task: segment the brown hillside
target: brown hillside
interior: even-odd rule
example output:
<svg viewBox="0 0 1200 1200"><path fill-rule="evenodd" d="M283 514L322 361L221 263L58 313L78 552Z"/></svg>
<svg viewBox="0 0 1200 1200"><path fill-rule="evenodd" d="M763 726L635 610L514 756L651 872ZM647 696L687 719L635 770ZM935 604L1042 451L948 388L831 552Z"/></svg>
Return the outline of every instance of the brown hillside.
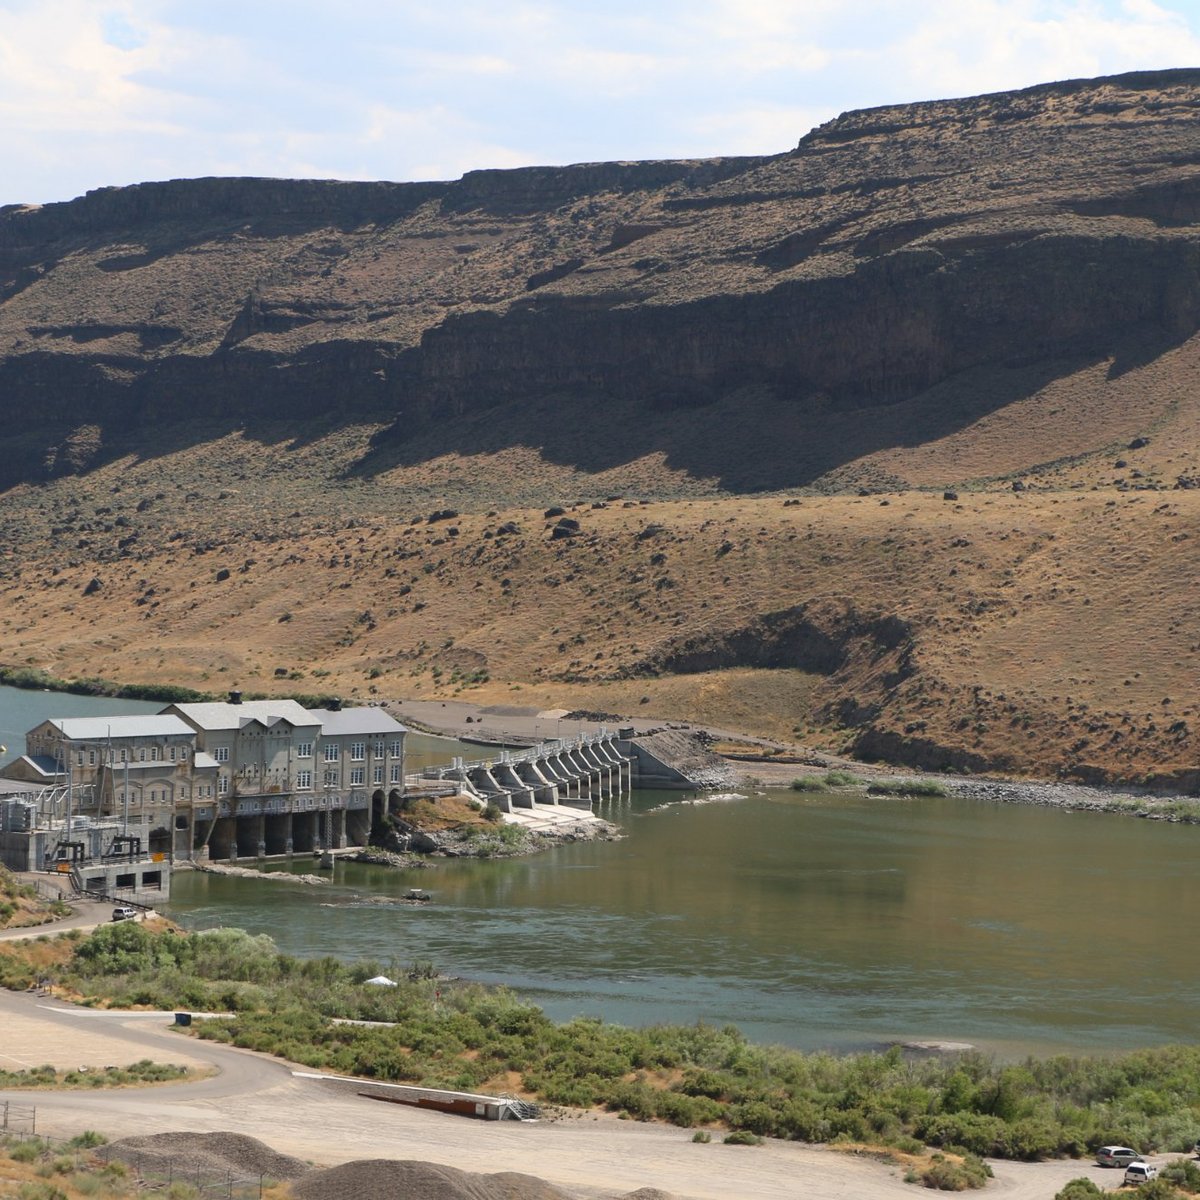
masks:
<svg viewBox="0 0 1200 1200"><path fill-rule="evenodd" d="M66 204L0 211L0 403L7 418L0 499L0 644L4 660L60 674L380 696L451 694L694 718L918 763L1196 784L1196 523L1200 510L1200 70L1048 85L1024 92L847 114L775 158L478 172L450 184L348 184L204 179L105 190ZM541 515L553 503L579 531Z"/></svg>

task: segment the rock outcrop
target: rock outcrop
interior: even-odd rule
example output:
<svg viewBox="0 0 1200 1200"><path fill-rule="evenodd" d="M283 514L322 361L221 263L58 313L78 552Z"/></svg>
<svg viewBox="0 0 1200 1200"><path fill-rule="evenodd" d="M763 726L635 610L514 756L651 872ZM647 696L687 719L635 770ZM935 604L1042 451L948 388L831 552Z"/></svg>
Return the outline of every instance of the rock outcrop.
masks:
<svg viewBox="0 0 1200 1200"><path fill-rule="evenodd" d="M935 437L1083 363L1110 360L1118 372L1190 337L1200 325L1200 153L1196 149L1200 71L1177 70L1044 85L1018 92L849 113L808 134L794 150L771 157L476 171L453 183L356 183L204 178L103 189L67 203L0 209L0 391L18 420L0 482L78 471L125 451L145 432L207 419L236 427L262 419L370 421L385 427L364 470L386 467L420 429L493 408L515 439L537 428L549 403L562 422L608 412L624 431L604 448L548 439L558 458L619 457L649 438L684 468L741 489L810 482L873 446L869 421L855 444L826 435L832 413L880 409L917 398L909 436ZM729 452L728 439L762 426L771 430L750 473ZM685 411L692 428L727 438L719 452L661 415Z"/></svg>

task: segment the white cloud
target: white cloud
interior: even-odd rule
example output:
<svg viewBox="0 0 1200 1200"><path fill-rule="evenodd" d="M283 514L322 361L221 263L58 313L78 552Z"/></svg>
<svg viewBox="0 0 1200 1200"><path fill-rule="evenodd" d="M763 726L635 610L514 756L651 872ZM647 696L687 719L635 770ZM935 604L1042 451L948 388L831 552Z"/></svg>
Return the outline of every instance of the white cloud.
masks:
<svg viewBox="0 0 1200 1200"><path fill-rule="evenodd" d="M777 152L791 147L809 127L844 109L1020 87L1053 79L1200 63L1200 16L1194 0L827 0L521 0L502 5L476 0L221 0L0 0L0 152L7 167L0 202L62 198L103 183L208 173L297 174L389 178L452 178L475 167L631 158Z"/></svg>
<svg viewBox="0 0 1200 1200"><path fill-rule="evenodd" d="M752 106L718 114L702 114L688 125L705 148L698 153L713 157L734 154L773 154L792 149L803 135L816 126L838 115L837 111L829 108ZM738 146L736 151L729 150L729 146Z"/></svg>
<svg viewBox="0 0 1200 1200"><path fill-rule="evenodd" d="M938 3L925 10L926 15L891 50L887 57L893 69L899 69L933 96L965 95L1020 87L1053 80L1190 64L1200 61L1200 40L1182 16L1145 0L1129 0L1114 11L1087 1L1051 4L1031 0L957 0L952 4Z"/></svg>

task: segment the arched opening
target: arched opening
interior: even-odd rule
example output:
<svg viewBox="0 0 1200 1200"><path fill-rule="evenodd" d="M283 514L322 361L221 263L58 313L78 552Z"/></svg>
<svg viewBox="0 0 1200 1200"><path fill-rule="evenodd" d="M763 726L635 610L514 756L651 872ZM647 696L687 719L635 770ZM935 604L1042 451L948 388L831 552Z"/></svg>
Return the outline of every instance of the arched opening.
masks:
<svg viewBox="0 0 1200 1200"><path fill-rule="evenodd" d="M389 818L386 798L382 789L378 789L372 794L371 803L371 820L369 840L373 844L379 845L384 843L391 830L391 823Z"/></svg>
<svg viewBox="0 0 1200 1200"><path fill-rule="evenodd" d="M149 836L149 849L151 854L159 854L170 855L173 837L171 830L160 825L152 829Z"/></svg>

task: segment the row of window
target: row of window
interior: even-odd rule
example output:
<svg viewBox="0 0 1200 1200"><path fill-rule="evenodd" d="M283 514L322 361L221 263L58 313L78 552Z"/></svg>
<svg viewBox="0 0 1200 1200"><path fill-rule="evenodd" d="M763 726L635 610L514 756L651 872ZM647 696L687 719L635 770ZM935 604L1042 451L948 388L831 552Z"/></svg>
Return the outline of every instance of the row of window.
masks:
<svg viewBox="0 0 1200 1200"><path fill-rule="evenodd" d="M367 742L353 742L348 746L350 761L365 761L367 754ZM329 762L339 761L341 748L339 743L329 742L324 745L324 761ZM303 742L296 745L296 758L310 758L313 754L313 742ZM230 752L228 746L216 746L213 751L214 758L219 762L228 762ZM400 757L402 753L402 741L396 740L386 747L392 757ZM383 758L385 753L385 742L377 742L372 745L371 750L374 758Z"/></svg>
<svg viewBox="0 0 1200 1200"><path fill-rule="evenodd" d="M144 795L147 803L154 804L161 802L165 804L171 802L171 793L169 789L149 789L144 793L135 789L122 789L114 793L116 802L123 804L127 801L135 805L140 805ZM213 794L213 787L209 785L200 785L195 788L195 799L211 798ZM187 785L183 785L178 790L180 799L187 800L189 792Z"/></svg>
<svg viewBox="0 0 1200 1200"><path fill-rule="evenodd" d="M313 773L308 770L298 770L295 776L295 788L299 791L310 790L313 785ZM348 786L366 786L366 769L362 767L351 767L348 773ZM338 769L326 769L323 774L322 782L325 787L336 787L340 785L340 773ZM395 786L403 783L402 765L397 763L392 765L389 772L389 782ZM375 785L383 785L385 772L383 765L376 765L372 771L372 780ZM223 774L218 777L218 795L226 795L230 788L230 778ZM205 790L198 787L197 796ZM212 795L212 789L208 788L208 794Z"/></svg>
<svg viewBox="0 0 1200 1200"><path fill-rule="evenodd" d="M123 764L135 761L141 762L152 761L187 762L189 757L188 745L166 747L165 755L162 747L156 745L148 747L138 747L135 758L134 751L124 747L111 750L107 759L111 765ZM96 766L98 753L97 749L81 750L76 751L76 763L80 766L87 765Z"/></svg>
<svg viewBox="0 0 1200 1200"><path fill-rule="evenodd" d="M156 746L140 747L135 751L125 748L113 749L107 761L114 765L135 761L142 762L151 761L187 762L189 757L188 745L165 747ZM98 755L103 756L105 752L94 749L76 751L76 765L97 765ZM349 757L351 761L366 761L368 744L364 742L349 743ZM330 742L324 745L324 759L328 762L338 761L340 757L340 743ZM296 745L296 757L309 759L313 754L313 742L303 742ZM213 756L217 762L229 762L230 750L229 746L216 746L213 750ZM386 745L387 753L394 757L402 755L402 741L396 740ZM385 742L378 742L371 745L372 756L378 758L385 757Z"/></svg>

